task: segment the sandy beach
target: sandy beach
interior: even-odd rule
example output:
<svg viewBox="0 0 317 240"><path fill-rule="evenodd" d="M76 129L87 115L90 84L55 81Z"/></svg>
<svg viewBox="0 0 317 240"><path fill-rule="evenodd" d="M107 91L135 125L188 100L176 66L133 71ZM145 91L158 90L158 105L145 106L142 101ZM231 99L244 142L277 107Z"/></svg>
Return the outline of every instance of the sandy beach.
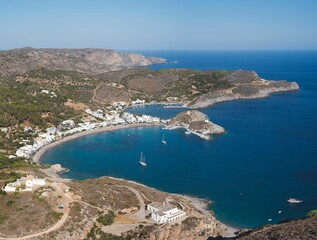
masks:
<svg viewBox="0 0 317 240"><path fill-rule="evenodd" d="M163 124L159 123L152 124L142 123L137 123L139 124L120 125L112 126L108 126L101 128L94 129L87 131L81 132L68 136L44 146L37 151L32 158L33 162L40 162L41 156L47 151L51 148L58 145L77 138L88 135L95 134L103 132L113 131L121 129L133 128L144 127L152 127L163 126Z"/></svg>

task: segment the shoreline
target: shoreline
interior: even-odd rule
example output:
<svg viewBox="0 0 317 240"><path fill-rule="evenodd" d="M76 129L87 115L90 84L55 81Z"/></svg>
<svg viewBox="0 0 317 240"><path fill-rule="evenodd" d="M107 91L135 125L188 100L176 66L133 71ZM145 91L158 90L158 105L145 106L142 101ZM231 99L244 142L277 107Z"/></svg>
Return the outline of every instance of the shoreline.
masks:
<svg viewBox="0 0 317 240"><path fill-rule="evenodd" d="M228 225L222 222L215 217L214 212L210 209L208 207L209 203L208 199L201 198L194 196L183 194L177 193L173 193L162 191L169 194L173 196L175 196L187 199L191 201L191 202L197 210L199 210L207 215L209 214L217 221L228 231L229 235L225 237L232 237L237 236L234 234L242 229L232 226ZM125 182L134 184L143 187L160 191L162 190L160 190L136 181L127 179L114 177L110 176L103 176L98 178L107 178Z"/></svg>
<svg viewBox="0 0 317 240"><path fill-rule="evenodd" d="M159 127L164 125L160 123L155 124L139 123L138 124L118 125L107 126L105 127L94 129L73 134L74 135L70 135L44 146L37 151L32 158L32 162L41 163L41 157L50 149L56 146L61 144L75 139L80 137L104 132L108 132L123 129L133 128L144 127Z"/></svg>
<svg viewBox="0 0 317 240"><path fill-rule="evenodd" d="M200 198L196 196L189 195L177 193L173 193L162 191L152 187L136 181L127 179L109 176L100 176L102 177L94 178L87 178L90 179L99 179L106 178L133 184L149 189L157 190L170 195L185 199L190 202L196 210L200 211L205 214L204 215L208 216L208 215L212 217L216 221L225 229L226 233L226 235L221 237L235 237L237 232L239 232L241 229L224 223L215 217L215 215L211 208L209 210L208 206L210 202L208 199ZM52 181L63 182L65 183L73 181L77 181L79 180L73 179L69 179L61 177L58 173L50 173L47 171L43 170L42 172L50 178L49 180Z"/></svg>
<svg viewBox="0 0 317 240"><path fill-rule="evenodd" d="M64 143L84 136L105 132L109 132L124 129L143 127L160 127L165 125L161 123L153 124L142 123L140 124L119 125L115 126L108 126L101 128L94 129L87 131L77 133L73 135L67 136L61 139L44 146L35 153L31 161L41 164L41 157L48 151L52 148L59 145ZM190 200L196 209L198 209L206 214L209 214L225 228L228 232L227 237L233 237L240 229L236 227L228 225L222 222L216 218L212 210L208 208L208 200L197 197L184 194L179 194L166 192L166 193L188 199ZM76 181L76 179L68 179L60 176L59 173L52 173L44 168L41 172L45 174L51 181L61 181L63 182ZM108 178L118 180L125 182L132 183L143 187L157 190L152 187L135 181L122 178L118 178L110 176L103 176L99 178Z"/></svg>

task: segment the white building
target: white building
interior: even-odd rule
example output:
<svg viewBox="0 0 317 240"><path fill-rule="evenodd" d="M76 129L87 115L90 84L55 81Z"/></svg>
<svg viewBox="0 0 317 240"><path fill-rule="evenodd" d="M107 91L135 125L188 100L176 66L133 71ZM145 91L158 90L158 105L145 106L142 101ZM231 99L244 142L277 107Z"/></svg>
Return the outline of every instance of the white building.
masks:
<svg viewBox="0 0 317 240"><path fill-rule="evenodd" d="M123 101L119 102L115 102L111 105L114 107L119 107L119 106L123 107L127 106L127 103Z"/></svg>
<svg viewBox="0 0 317 240"><path fill-rule="evenodd" d="M92 111L91 109L87 109L84 111L88 114L101 119L105 120L104 113L105 112L101 109L96 110L98 111Z"/></svg>
<svg viewBox="0 0 317 240"><path fill-rule="evenodd" d="M49 127L51 128L47 128L46 131L48 134L55 134L57 130L57 128L53 127Z"/></svg>
<svg viewBox="0 0 317 240"><path fill-rule="evenodd" d="M145 104L145 100L142 100L138 99L134 101L131 101L132 105L140 105Z"/></svg>
<svg viewBox="0 0 317 240"><path fill-rule="evenodd" d="M49 94L49 91L44 89L40 92L42 93L47 94Z"/></svg>
<svg viewBox="0 0 317 240"><path fill-rule="evenodd" d="M41 139L37 140L40 141L44 144L42 145L44 145L48 143L53 142L55 140L55 136L48 133L39 133L38 135Z"/></svg>
<svg viewBox="0 0 317 240"><path fill-rule="evenodd" d="M61 125L62 125L62 127L70 129L74 127L75 125L74 121L72 120L67 120L63 121Z"/></svg>
<svg viewBox="0 0 317 240"><path fill-rule="evenodd" d="M32 152L32 145L26 145L24 146L23 146L16 151L16 156L21 157L23 157L28 158Z"/></svg>
<svg viewBox="0 0 317 240"><path fill-rule="evenodd" d="M84 123L80 123L78 124L79 128L76 128L77 131L84 131L84 130L86 131L96 128L96 124L94 123L86 122L82 122Z"/></svg>
<svg viewBox="0 0 317 240"><path fill-rule="evenodd" d="M125 111L122 115L122 117L126 122L130 124L138 122L137 121L137 120L134 116L133 114L126 112Z"/></svg>
<svg viewBox="0 0 317 240"><path fill-rule="evenodd" d="M144 121L144 122L149 123L153 123L152 118L151 116L147 115L142 115L142 117Z"/></svg>
<svg viewBox="0 0 317 240"><path fill-rule="evenodd" d="M155 123L159 123L160 122L160 118L156 117L152 117L152 122Z"/></svg>
<svg viewBox="0 0 317 240"><path fill-rule="evenodd" d="M28 132L33 130L32 127L25 127L24 130L24 132Z"/></svg>
<svg viewBox="0 0 317 240"><path fill-rule="evenodd" d="M144 117L138 116L136 116L138 124L139 123L144 123L145 122L143 118Z"/></svg>
<svg viewBox="0 0 317 240"><path fill-rule="evenodd" d="M183 219L186 215L186 213L175 206L174 206L167 204L162 204L158 202L155 202L147 205L147 210L151 212L151 219L159 223L170 223L177 220Z"/></svg>
<svg viewBox="0 0 317 240"><path fill-rule="evenodd" d="M4 187L4 191L6 192L25 191L32 191L34 186L44 186L45 184L45 179L35 178L31 175L27 175L27 177L22 177L21 179L17 179L15 182L9 183Z"/></svg>

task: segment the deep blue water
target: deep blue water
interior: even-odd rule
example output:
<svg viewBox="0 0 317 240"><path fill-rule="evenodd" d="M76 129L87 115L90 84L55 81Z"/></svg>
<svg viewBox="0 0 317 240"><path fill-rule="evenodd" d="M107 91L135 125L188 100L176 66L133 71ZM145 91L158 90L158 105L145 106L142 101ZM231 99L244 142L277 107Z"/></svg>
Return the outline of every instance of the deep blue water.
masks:
<svg viewBox="0 0 317 240"><path fill-rule="evenodd" d="M240 69L255 70L262 78L274 80L284 79L290 81L297 81L300 86L300 91L277 94L265 99L236 101L223 103L203 110L214 122L224 127L228 132L209 141L203 140L193 135L185 135L183 130L167 131L157 127L119 130L114 132L85 136L53 148L43 156L43 163L60 163L71 170L63 176L77 179L81 179L106 175L134 180L165 191L188 194L213 200L211 207L219 219L228 224L240 227L256 227L266 223L270 217L275 223L283 219L305 216L308 211L317 208L317 59L317 51L272 52L144 52L144 54L164 57L171 61L178 61L178 64L167 64L151 67L155 69L165 67L188 67L198 69ZM167 109L157 105L130 109L129 112L150 114L164 118L172 117L183 109ZM139 155L143 150L148 164L147 168L140 167L138 163ZM286 200L290 197L295 197L305 200L300 204L291 205ZM160 143L163 132L167 141L167 146ZM279 209L282 213L278 214Z"/></svg>

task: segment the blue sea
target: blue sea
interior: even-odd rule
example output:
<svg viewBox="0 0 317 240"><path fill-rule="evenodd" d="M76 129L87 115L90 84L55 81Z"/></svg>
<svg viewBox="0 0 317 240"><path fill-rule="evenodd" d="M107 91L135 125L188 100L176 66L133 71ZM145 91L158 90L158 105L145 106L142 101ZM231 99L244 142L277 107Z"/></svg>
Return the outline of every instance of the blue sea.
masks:
<svg viewBox="0 0 317 240"><path fill-rule="evenodd" d="M134 180L167 192L187 194L211 200L210 208L214 211L217 218L227 224L238 227L254 227L269 223L267 219L272 219L272 224L285 219L305 216L312 208L317 210L317 51L166 51L142 53L149 56L159 56L179 63L152 66L153 69L167 68L220 69L234 69L255 70L263 79L295 81L300 85L300 91L275 94L266 99L233 101L219 104L202 110L214 122L224 127L228 133L215 137L209 141L203 140L193 135L186 135L183 130L168 131L158 127L127 129L81 137L53 148L42 157L44 163L60 163L71 170L62 176L75 179L85 179L104 175ZM164 108L160 105L127 109L133 113L143 113L164 118L171 118L184 109ZM138 163L141 150L144 154L148 165L145 169L140 167ZM304 200L299 204L289 204L286 200L291 197L295 197ZM161 139L163 134L168 144L162 145Z"/></svg>

